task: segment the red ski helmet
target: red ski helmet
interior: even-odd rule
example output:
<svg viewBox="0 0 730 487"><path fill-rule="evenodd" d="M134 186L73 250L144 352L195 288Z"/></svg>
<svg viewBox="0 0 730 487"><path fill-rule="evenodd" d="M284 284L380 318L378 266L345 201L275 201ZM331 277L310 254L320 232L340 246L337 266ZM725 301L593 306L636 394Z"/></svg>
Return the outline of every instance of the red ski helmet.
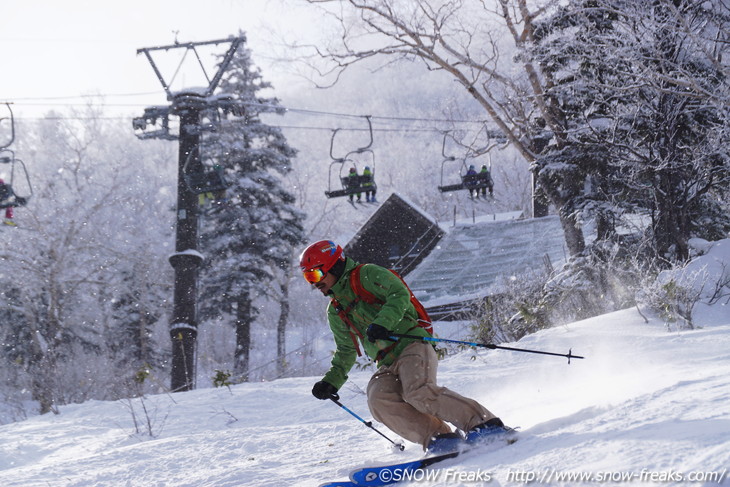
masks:
<svg viewBox="0 0 730 487"><path fill-rule="evenodd" d="M308 282L313 284L322 280L338 260L344 260L343 251L341 247L332 241L322 240L309 245L302 253L300 257L300 266L305 278Z"/></svg>

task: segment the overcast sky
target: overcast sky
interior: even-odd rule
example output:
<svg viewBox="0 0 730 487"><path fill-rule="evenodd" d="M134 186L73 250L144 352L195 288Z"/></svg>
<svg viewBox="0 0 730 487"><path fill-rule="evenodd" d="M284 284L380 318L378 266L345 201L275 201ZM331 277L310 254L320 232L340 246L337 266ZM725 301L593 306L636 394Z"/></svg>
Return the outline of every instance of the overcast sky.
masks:
<svg viewBox="0 0 730 487"><path fill-rule="evenodd" d="M278 92L287 90L285 67L271 65L272 44L277 33L288 32L290 37L298 32L312 32L313 22L303 20L311 10L298 0L125 0L121 2L84 0L3 0L0 18L0 101L14 101L14 112L23 116L38 116L55 107L62 110L64 105L82 102L77 96L93 94L107 95L106 102L111 105L131 105L116 108L131 113L139 112L143 106L166 103L163 90L146 58L135 53L139 48L173 44L176 38L181 42L223 39L242 30L248 35L248 46L254 52L254 62L264 70L265 78L273 82ZM162 76L172 75L184 49L160 51L156 60L165 69ZM178 76L177 82L188 82L184 69ZM192 69L195 64L186 64L186 69Z"/></svg>

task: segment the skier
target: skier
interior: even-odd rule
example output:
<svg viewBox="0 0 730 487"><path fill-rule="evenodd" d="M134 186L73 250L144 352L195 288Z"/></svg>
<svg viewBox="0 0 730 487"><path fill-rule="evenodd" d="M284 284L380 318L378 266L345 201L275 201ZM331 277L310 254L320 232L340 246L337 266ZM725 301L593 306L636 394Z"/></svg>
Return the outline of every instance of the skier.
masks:
<svg viewBox="0 0 730 487"><path fill-rule="evenodd" d="M327 310L328 321L336 343L336 350L329 371L313 386L312 393L318 399L338 398L337 392L347 380L359 352L358 338L368 356L377 362L379 368L372 377L367 387L368 405L373 417L404 438L419 444L430 453L441 453L457 449L465 441L472 443L488 435L505 430L502 421L477 402L436 384L438 358L433 346L417 339L399 339L396 343L387 339L391 333L431 336L417 321L417 313L410 299L410 291L399 277L381 266L369 263L359 268L359 278L362 287L379 299L380 303L370 304L356 295L351 283L352 274L358 263L344 256L342 248L332 241L323 240L309 245L300 256L300 267L306 280L325 296L333 299ZM453 424L461 433L452 431L448 423Z"/></svg>
<svg viewBox="0 0 730 487"><path fill-rule="evenodd" d="M365 166L361 178L363 182L362 185L365 188L370 188L374 185L373 176L372 172L369 166ZM365 192L366 196L366 202L370 202L375 203L376 201L375 197L376 189L370 189Z"/></svg>
<svg viewBox="0 0 730 487"><path fill-rule="evenodd" d="M348 190L352 190L358 188L360 185L360 177L357 173L356 168L352 167L349 171L347 178L347 186ZM357 199L357 203L361 202L361 193L356 193ZM353 197L355 193L350 193L349 196L350 203L353 203Z"/></svg>
<svg viewBox="0 0 730 487"><path fill-rule="evenodd" d="M478 197L478 189L475 187L477 183L477 178L478 176L474 165L470 165L467 172L465 178L464 176L464 181L465 185L469 190L471 198L473 199L475 195Z"/></svg>
<svg viewBox="0 0 730 487"><path fill-rule="evenodd" d="M17 226L13 220L13 208L9 201L12 196L12 192L9 188L5 183L3 179L0 178L0 203L5 209L5 217L2 223L9 226Z"/></svg>
<svg viewBox="0 0 730 487"><path fill-rule="evenodd" d="M480 189L481 193L486 199L486 191L488 188L490 197L493 197L493 181L489 170L486 165L482 165L481 169L478 175L481 181L483 181L487 184Z"/></svg>

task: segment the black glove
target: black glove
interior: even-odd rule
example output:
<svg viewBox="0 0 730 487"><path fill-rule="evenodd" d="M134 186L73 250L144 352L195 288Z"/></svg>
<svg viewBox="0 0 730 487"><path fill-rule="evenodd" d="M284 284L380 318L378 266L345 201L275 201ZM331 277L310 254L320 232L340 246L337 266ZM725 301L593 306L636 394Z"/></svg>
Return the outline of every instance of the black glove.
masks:
<svg viewBox="0 0 730 487"><path fill-rule="evenodd" d="M369 325L366 333L368 338L370 342L374 342L379 339L382 340L386 340L390 339L391 331L380 325L374 323Z"/></svg>
<svg viewBox="0 0 730 487"><path fill-rule="evenodd" d="M337 388L336 388L327 382L323 381L319 381L313 385L312 393L317 399L324 400L332 398L339 401L339 396L337 393Z"/></svg>

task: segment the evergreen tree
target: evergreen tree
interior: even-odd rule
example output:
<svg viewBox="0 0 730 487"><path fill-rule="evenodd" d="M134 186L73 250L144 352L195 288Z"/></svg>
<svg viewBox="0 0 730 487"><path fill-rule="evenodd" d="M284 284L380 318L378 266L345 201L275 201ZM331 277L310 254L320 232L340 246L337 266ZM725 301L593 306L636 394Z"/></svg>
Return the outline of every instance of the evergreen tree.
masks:
<svg viewBox="0 0 730 487"><path fill-rule="evenodd" d="M27 370L27 366L32 360L34 353L32 346L33 342L29 326L23 312L23 304L21 298L21 289L9 279L5 279L0 283L3 289L0 293L0 360L1 368L15 369L15 373L8 374L15 376L18 370Z"/></svg>
<svg viewBox="0 0 730 487"><path fill-rule="evenodd" d="M154 279L150 268L134 262L129 262L133 269L120 272L120 283L115 286L119 293L111 302L113 328L109 330L109 336L106 341L120 376L126 375L130 379L142 369L159 366L163 362L161 351L153 339L153 325L160 319L162 314L159 304L165 301L162 293L168 291L168 287Z"/></svg>
<svg viewBox="0 0 730 487"><path fill-rule="evenodd" d="M251 337L251 326L258 314L253 301L279 278L289 274L294 251L304 240L303 213L294 206L295 199L283 184L281 178L291 170L291 160L296 154L279 129L263 123L260 117L262 113L281 113L276 98L263 96L260 92L272 88L252 62L250 50L239 47L221 81L219 89L247 107L243 116L221 122L216 131L204 135L201 150L202 159L210 166L215 163L222 168L231 185L226 192L225 199L211 204L204 213L201 248L206 255L201 278L201 317L231 319L235 328L236 338L234 370L244 381L248 378ZM287 293L280 293L282 301L288 299Z"/></svg>

